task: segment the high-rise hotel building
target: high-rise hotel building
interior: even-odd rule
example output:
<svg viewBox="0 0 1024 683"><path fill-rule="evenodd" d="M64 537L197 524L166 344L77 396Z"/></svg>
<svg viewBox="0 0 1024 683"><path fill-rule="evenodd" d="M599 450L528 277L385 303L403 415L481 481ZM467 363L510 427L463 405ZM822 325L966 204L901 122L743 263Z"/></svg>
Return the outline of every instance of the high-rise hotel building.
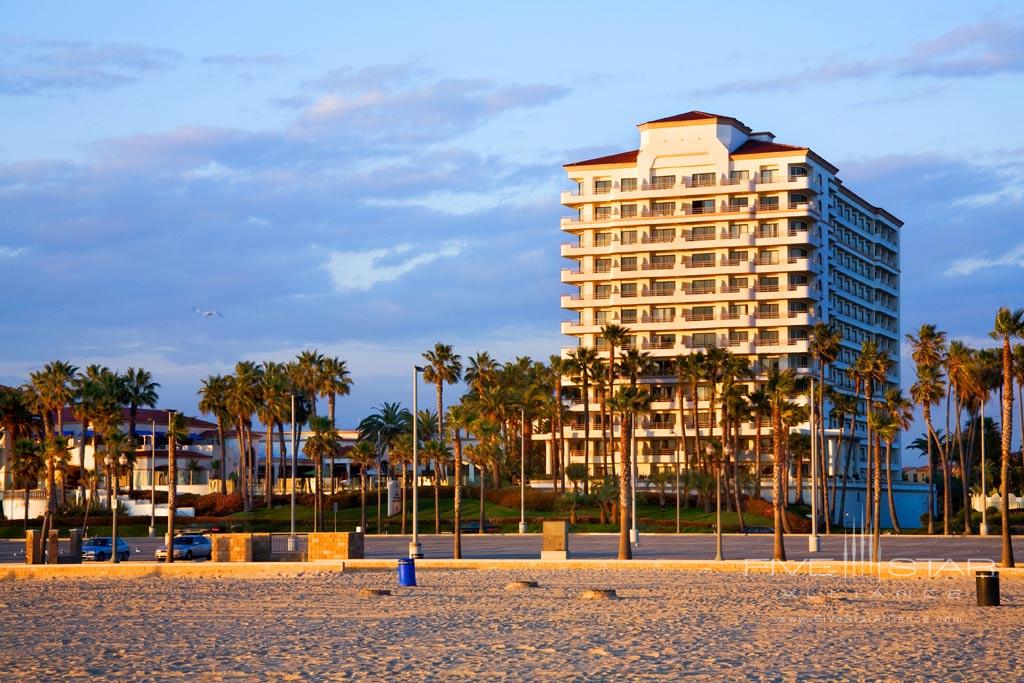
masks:
<svg viewBox="0 0 1024 683"><path fill-rule="evenodd" d="M564 165L576 189L562 193L561 203L573 212L560 223L569 238L560 253L570 261L560 278L570 289L560 303L569 315L561 332L607 356L608 348L601 336L602 326L614 323L630 329L628 346L651 354L654 367L640 380L650 388L655 401L636 431L640 474L675 463L678 434L673 358L717 346L748 358L759 379L773 366L818 374L807 341L812 324L829 322L842 333L842 349L826 380L837 389L854 391L846 371L864 340L872 339L896 361L889 380L899 382L899 232L901 221L848 189L838 177L838 168L807 147L776 142L771 132L756 132L732 117L696 111L639 124L640 148ZM583 462L583 405L578 396L563 432L565 453L574 462ZM601 427L597 399L590 395L591 464L601 471ZM753 448L754 424L742 424L741 458L748 459ZM699 395L698 426L706 437L710 419L704 387ZM865 465L863 442L851 470L862 475ZM840 425L826 420L834 435ZM863 407L858 432L863 437ZM692 439L694 424L685 425ZM687 421L693 409L687 400Z"/></svg>

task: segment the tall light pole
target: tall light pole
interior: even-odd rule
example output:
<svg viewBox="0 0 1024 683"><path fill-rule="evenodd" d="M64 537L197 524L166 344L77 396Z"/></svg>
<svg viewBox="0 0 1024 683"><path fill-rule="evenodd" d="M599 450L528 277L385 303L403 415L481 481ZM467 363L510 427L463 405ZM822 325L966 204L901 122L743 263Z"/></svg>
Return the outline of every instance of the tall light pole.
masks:
<svg viewBox="0 0 1024 683"><path fill-rule="evenodd" d="M412 539L409 545L409 557L414 559L423 558L422 548L418 538L418 431L417 427L418 415L418 375L424 368L414 365L413 371L412 396L413 413L412 418L412 461L413 474L412 497Z"/></svg>
<svg viewBox="0 0 1024 683"><path fill-rule="evenodd" d="M980 422L979 429L981 444L981 486L982 508L982 520L980 526L980 535L988 535L987 512L986 466L985 433L985 421L984 414L985 400L980 401ZM1007 519L1009 518L1004 510L1003 517ZM1003 525L1008 522L1002 521Z"/></svg>
<svg viewBox="0 0 1024 683"><path fill-rule="evenodd" d="M123 468L128 462L126 456L122 453L112 467L111 485L113 490L113 495L111 503L112 517L111 559L110 561L115 564L120 562L120 558L117 547L118 533L117 503L119 473L116 466L119 465Z"/></svg>
<svg viewBox="0 0 1024 683"><path fill-rule="evenodd" d="M817 504L818 500L817 485L817 457L815 419L815 408L816 404L814 378L810 376L810 423L811 479L812 496L811 507L811 533L808 538L808 551L814 553L820 550L820 540L818 534L818 517Z"/></svg>
<svg viewBox="0 0 1024 683"><path fill-rule="evenodd" d="M296 552L296 538L295 534L296 516L296 473L297 467L295 409L296 404L295 399L295 394L291 393L290 397L291 411L290 421L291 459L291 486L290 509L290 533L287 546L289 552Z"/></svg>
<svg viewBox="0 0 1024 683"><path fill-rule="evenodd" d="M148 531L149 538L154 537L155 533L155 450L155 439L156 435L155 426L155 420L151 420L150 464L151 486L151 519Z"/></svg>
<svg viewBox="0 0 1024 683"><path fill-rule="evenodd" d="M521 468L520 486L521 490L521 517L518 528L519 534L525 534L526 530L525 513L525 460L526 452L525 429L525 408L521 408Z"/></svg>

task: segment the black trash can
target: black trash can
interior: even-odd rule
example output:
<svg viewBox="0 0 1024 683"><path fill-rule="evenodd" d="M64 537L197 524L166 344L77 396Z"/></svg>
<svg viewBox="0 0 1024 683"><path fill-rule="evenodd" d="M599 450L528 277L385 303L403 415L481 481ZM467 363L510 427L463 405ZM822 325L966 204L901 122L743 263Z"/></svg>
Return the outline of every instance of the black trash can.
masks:
<svg viewBox="0 0 1024 683"><path fill-rule="evenodd" d="M977 606L1000 606L999 575L997 571L992 570L976 571L976 582Z"/></svg>

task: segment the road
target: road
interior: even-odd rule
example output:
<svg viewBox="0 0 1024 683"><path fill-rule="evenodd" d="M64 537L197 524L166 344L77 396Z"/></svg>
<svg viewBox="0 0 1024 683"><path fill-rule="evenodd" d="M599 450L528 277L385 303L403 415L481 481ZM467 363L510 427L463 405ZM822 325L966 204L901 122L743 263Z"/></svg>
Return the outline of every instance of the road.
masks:
<svg viewBox="0 0 1024 683"><path fill-rule="evenodd" d="M1000 537L882 536L882 559L946 560L957 561L980 560L1000 560ZM713 559L716 539L711 534L650 534L641 536L639 546L634 549L634 557L641 559ZM541 535L464 534L462 555L466 558L493 559L521 559L540 558ZM787 558L793 560L810 558L835 560L860 559L865 551L859 543L861 537L839 535L821 536L821 552L814 554L808 553L806 535L786 535ZM772 552L772 535L728 535L723 536L723 553L726 559L770 559ZM570 549L573 558L582 559L614 558L617 553L618 536L614 534L571 534ZM365 550L367 558L397 558L407 556L410 536L367 536ZM424 556L428 558L445 558L451 556L452 535L420 535ZM155 549L162 544L162 538L127 538L132 551L131 561L152 561ZM24 562L24 542L19 540L0 540L0 562ZM1014 536L1014 544L1018 557L1024 559L1024 537ZM275 547L283 550L287 535L275 535Z"/></svg>

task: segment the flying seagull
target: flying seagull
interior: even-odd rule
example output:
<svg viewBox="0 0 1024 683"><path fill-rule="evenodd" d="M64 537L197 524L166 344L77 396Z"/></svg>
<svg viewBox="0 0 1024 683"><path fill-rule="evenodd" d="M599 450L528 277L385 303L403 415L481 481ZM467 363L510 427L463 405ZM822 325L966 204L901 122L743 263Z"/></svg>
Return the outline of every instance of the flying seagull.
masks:
<svg viewBox="0 0 1024 683"><path fill-rule="evenodd" d="M214 310L210 310L201 308L197 306L193 306L193 310L198 313L205 318L218 318L223 317L220 313Z"/></svg>

